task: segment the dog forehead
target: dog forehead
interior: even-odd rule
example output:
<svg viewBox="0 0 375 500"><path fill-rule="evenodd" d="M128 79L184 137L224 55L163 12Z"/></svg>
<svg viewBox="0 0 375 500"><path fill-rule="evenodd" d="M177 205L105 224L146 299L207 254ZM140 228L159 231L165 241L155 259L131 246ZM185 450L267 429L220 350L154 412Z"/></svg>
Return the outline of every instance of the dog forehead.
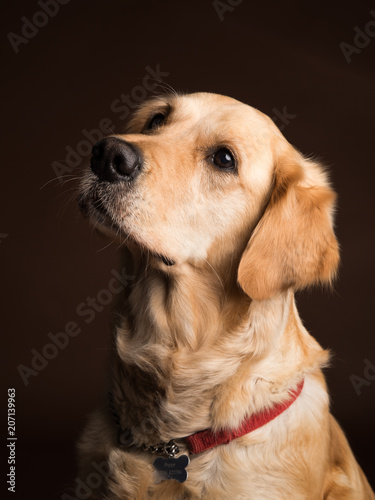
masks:
<svg viewBox="0 0 375 500"><path fill-rule="evenodd" d="M192 118L196 120L200 123L216 123L220 125L231 123L234 124L240 122L242 126L252 128L261 127L270 124L268 117L256 109L233 98L217 94L205 93L202 92L198 93L194 93L181 96L176 96L171 104L177 115L184 115Z"/></svg>
<svg viewBox="0 0 375 500"><path fill-rule="evenodd" d="M179 122L181 126L180 130L182 134L189 134L195 137L196 144L214 143L231 145L240 152L244 153L248 149L254 151L270 147L274 142L286 141L275 124L269 117L253 107L229 97L216 94L202 93L196 93L176 97L171 104L173 112L172 121Z"/></svg>
<svg viewBox="0 0 375 500"><path fill-rule="evenodd" d="M173 125L173 130L168 126L168 133L182 133L183 135L190 134L191 140L193 137L208 138L212 136L224 139L246 138L246 142L253 136L262 136L262 142L265 137L283 136L270 118L252 106L243 103L233 98L218 94L202 92L187 94L177 94L152 98L141 105L135 113L129 125L129 131L141 129L146 121L154 114L160 112L169 114L171 118L168 124Z"/></svg>

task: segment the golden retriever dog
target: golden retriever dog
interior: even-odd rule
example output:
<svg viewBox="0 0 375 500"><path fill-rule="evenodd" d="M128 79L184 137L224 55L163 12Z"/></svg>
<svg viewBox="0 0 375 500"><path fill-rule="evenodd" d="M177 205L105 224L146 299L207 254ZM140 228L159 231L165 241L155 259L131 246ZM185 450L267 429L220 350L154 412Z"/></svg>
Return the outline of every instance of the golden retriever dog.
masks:
<svg viewBox="0 0 375 500"><path fill-rule="evenodd" d="M156 97L142 104L133 116L124 134L107 137L94 146L90 169L85 172L80 187L80 206L95 227L117 243L126 257L127 273L132 279L121 298L114 333L110 394L103 407L93 414L79 442L80 471L79 484L92 499L124 500L167 499L248 500L351 500L374 499L374 495L341 430L329 410L329 398L322 370L330 357L304 328L297 311L293 292L315 284L332 283L340 259L333 227L334 194L322 165L304 157L290 145L270 118L257 110L228 97L207 93Z"/></svg>

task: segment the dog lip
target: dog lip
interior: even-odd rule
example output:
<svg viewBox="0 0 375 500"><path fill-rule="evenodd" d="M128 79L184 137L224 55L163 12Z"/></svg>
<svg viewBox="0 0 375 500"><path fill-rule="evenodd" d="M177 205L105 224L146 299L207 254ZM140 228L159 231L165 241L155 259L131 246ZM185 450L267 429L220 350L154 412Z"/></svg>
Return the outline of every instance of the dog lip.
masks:
<svg viewBox="0 0 375 500"><path fill-rule="evenodd" d="M92 201L92 205L95 210L101 214L102 214L108 217L109 215L107 211L103 205L103 203L101 199L97 197L93 197Z"/></svg>
<svg viewBox="0 0 375 500"><path fill-rule="evenodd" d="M95 202L95 199L92 203L92 207L95 213L99 215L104 218L104 220L100 220L100 223L109 228L116 228L116 230L120 230L119 226L115 223L110 215L106 209L101 205L103 204L99 204L99 201Z"/></svg>
<svg viewBox="0 0 375 500"><path fill-rule="evenodd" d="M161 259L166 266L172 266L176 263L173 260L168 258L163 255L157 254L157 257L161 258Z"/></svg>
<svg viewBox="0 0 375 500"><path fill-rule="evenodd" d="M116 229L119 229L106 209L102 201L99 196L95 192L89 197L80 194L78 201L78 206L85 218L87 218L93 215L101 216L99 222L103 225L109 227L116 227Z"/></svg>
<svg viewBox="0 0 375 500"><path fill-rule="evenodd" d="M82 195L78 198L78 204L81 211L83 215L87 218L90 214L90 207L95 212L99 214L106 219L100 223L108 227L114 227L120 231L123 232L119 226L113 221L110 215L104 206L102 200L98 196L94 194L89 200L91 203ZM160 260L168 267L175 265L175 261L172 259L160 253L150 251L156 259ZM131 234L127 233L127 238L130 238L133 243L140 246L144 246L143 244L138 242Z"/></svg>
<svg viewBox="0 0 375 500"><path fill-rule="evenodd" d="M89 207L87 202L83 196L81 194L78 199L78 206L82 214L85 218L88 218L89 214Z"/></svg>

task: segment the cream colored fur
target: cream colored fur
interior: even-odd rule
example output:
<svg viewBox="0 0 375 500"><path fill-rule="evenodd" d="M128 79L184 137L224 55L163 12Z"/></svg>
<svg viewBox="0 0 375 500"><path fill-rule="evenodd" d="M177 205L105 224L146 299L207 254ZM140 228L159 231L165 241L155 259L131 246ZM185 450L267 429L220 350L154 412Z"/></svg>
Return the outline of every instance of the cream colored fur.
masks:
<svg viewBox="0 0 375 500"><path fill-rule="evenodd" d="M334 195L322 166L301 156L286 140L268 117L248 106L226 97L200 93L157 98L142 105L131 121L127 133L118 137L138 146L145 160L142 171L132 186L100 184L92 172L86 172L81 185L81 197L94 225L126 249L128 274L136 277L120 303L120 316L114 333L115 351L112 364L112 389L122 428L130 428L138 443L154 444L176 439L183 453L188 453L183 438L202 429L236 428L245 417L288 398L289 392L305 377L303 392L287 411L263 427L237 440L191 457L188 480L182 484L170 480L155 484L152 462L155 457L148 452L121 449L116 443L116 426L107 404L93 414L79 444L82 481L93 471L93 463L106 462L109 472L100 488L95 489L91 498L117 500L133 499L276 500L288 499L367 500L375 498L341 430L329 412L329 400L322 370L329 357L302 325L294 302L294 290L316 283L331 283L338 265L338 248L332 226ZM213 148L226 146L236 153L236 172L220 172L209 160ZM166 114L166 122L153 132L144 132L145 125L157 112ZM97 212L92 202L95 194L106 208L107 218ZM174 261L174 266L166 266L160 255Z"/></svg>

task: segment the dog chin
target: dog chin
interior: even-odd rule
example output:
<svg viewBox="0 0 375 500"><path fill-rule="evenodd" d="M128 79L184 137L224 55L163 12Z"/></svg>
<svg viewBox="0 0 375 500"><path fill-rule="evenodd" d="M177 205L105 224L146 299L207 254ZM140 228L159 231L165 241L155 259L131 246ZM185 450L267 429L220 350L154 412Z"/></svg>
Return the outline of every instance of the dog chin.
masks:
<svg viewBox="0 0 375 500"><path fill-rule="evenodd" d="M138 241L130 232L124 230L114 222L108 213L102 208L99 210L95 207L88 208L80 206L81 210L86 217L90 217L90 224L95 227L95 229L103 235L111 239L118 241L120 244L125 245L131 250L138 250L148 254L153 257L157 263L163 266L170 267L175 265L175 261L169 257L163 254L153 250L143 243Z"/></svg>
<svg viewBox="0 0 375 500"><path fill-rule="evenodd" d="M113 240L122 241L128 237L120 232L117 227L109 221L104 218L100 213L99 217L96 213L90 215L89 221L92 226L101 234Z"/></svg>

